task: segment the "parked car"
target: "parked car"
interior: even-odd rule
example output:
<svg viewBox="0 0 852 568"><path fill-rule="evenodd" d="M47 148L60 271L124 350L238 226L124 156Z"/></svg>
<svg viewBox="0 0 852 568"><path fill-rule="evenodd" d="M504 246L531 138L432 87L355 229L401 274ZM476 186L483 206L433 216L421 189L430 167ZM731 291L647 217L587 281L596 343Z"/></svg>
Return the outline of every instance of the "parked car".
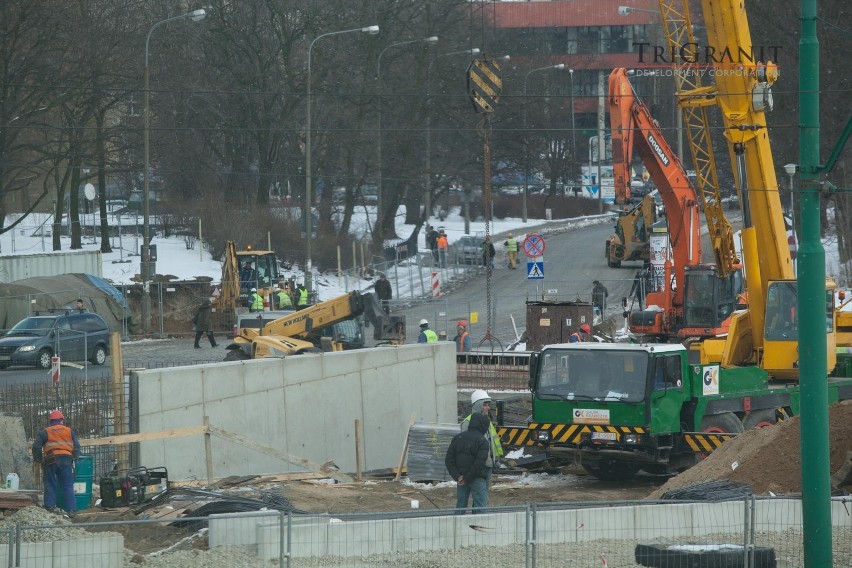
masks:
<svg viewBox="0 0 852 568"><path fill-rule="evenodd" d="M467 235L462 237L454 243L454 250L457 264L477 265L482 263L482 248L484 241L483 237Z"/></svg>
<svg viewBox="0 0 852 568"><path fill-rule="evenodd" d="M0 340L0 369L5 369L10 366L33 366L44 369L51 368L51 358L58 354L64 361L89 361L96 365L103 365L109 352L109 328L103 318L96 313L64 310L50 315L37 315L25 318L12 327Z"/></svg>

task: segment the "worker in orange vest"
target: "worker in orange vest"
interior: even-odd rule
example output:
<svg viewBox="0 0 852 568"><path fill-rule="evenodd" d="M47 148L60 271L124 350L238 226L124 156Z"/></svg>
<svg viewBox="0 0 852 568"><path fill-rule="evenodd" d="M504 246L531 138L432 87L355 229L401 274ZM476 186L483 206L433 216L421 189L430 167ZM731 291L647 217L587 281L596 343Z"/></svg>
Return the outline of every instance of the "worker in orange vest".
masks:
<svg viewBox="0 0 852 568"><path fill-rule="evenodd" d="M468 322L465 320L460 320L457 324L457 335L453 338L457 346L457 352L469 352L471 349L471 337L467 330Z"/></svg>
<svg viewBox="0 0 852 568"><path fill-rule="evenodd" d="M58 410L53 410L49 415L49 426L41 431L36 437L33 443L32 450L33 459L35 463L41 464L42 468L44 490L43 503L44 508L53 512L58 512L57 499L60 492L63 497L66 516L72 518L76 516L76 502L74 494L74 484L73 463L80 453L80 443L75 433L64 424L64 415Z"/></svg>

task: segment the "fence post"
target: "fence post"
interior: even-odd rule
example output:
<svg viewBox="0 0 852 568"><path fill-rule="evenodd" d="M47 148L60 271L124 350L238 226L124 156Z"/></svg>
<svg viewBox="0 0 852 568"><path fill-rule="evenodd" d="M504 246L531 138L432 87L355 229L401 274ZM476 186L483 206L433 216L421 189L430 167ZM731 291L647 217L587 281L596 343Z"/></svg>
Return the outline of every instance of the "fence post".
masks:
<svg viewBox="0 0 852 568"><path fill-rule="evenodd" d="M749 567L749 544L750 538L749 534L750 518L750 513L749 509L750 503L750 496L745 496L743 500L744 509L743 514L744 514L743 541L743 567Z"/></svg>

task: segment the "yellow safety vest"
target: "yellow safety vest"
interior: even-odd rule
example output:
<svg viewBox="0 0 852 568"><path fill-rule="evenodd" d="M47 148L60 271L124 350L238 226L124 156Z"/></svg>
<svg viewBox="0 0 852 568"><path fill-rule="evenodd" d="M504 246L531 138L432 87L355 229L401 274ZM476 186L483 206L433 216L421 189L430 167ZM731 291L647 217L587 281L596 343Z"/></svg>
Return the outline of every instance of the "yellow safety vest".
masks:
<svg viewBox="0 0 852 568"><path fill-rule="evenodd" d="M299 290L299 296L298 305L301 306L306 306L308 303L308 292L306 288Z"/></svg>
<svg viewBox="0 0 852 568"><path fill-rule="evenodd" d="M263 299L259 294L255 292L250 297L250 311L263 311L264 307L263 303Z"/></svg>
<svg viewBox="0 0 852 568"><path fill-rule="evenodd" d="M278 294L279 307L292 307L292 302L289 295L285 292L281 291Z"/></svg>

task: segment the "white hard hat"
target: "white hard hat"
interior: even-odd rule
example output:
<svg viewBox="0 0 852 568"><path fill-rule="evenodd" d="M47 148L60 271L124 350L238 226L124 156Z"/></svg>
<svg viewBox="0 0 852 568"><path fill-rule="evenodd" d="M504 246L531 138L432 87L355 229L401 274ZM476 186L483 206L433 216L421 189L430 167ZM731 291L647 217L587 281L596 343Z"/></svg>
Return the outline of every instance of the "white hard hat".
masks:
<svg viewBox="0 0 852 568"><path fill-rule="evenodd" d="M420 320L419 325L422 326L429 325L429 323L425 318Z"/></svg>
<svg viewBox="0 0 852 568"><path fill-rule="evenodd" d="M252 289L251 287L251 292L256 292L257 290L257 289L253 287Z"/></svg>
<svg viewBox="0 0 852 568"><path fill-rule="evenodd" d="M471 397L471 403L474 404L479 401L488 400L492 400L488 393L484 390L480 389L477 389L472 392Z"/></svg>

